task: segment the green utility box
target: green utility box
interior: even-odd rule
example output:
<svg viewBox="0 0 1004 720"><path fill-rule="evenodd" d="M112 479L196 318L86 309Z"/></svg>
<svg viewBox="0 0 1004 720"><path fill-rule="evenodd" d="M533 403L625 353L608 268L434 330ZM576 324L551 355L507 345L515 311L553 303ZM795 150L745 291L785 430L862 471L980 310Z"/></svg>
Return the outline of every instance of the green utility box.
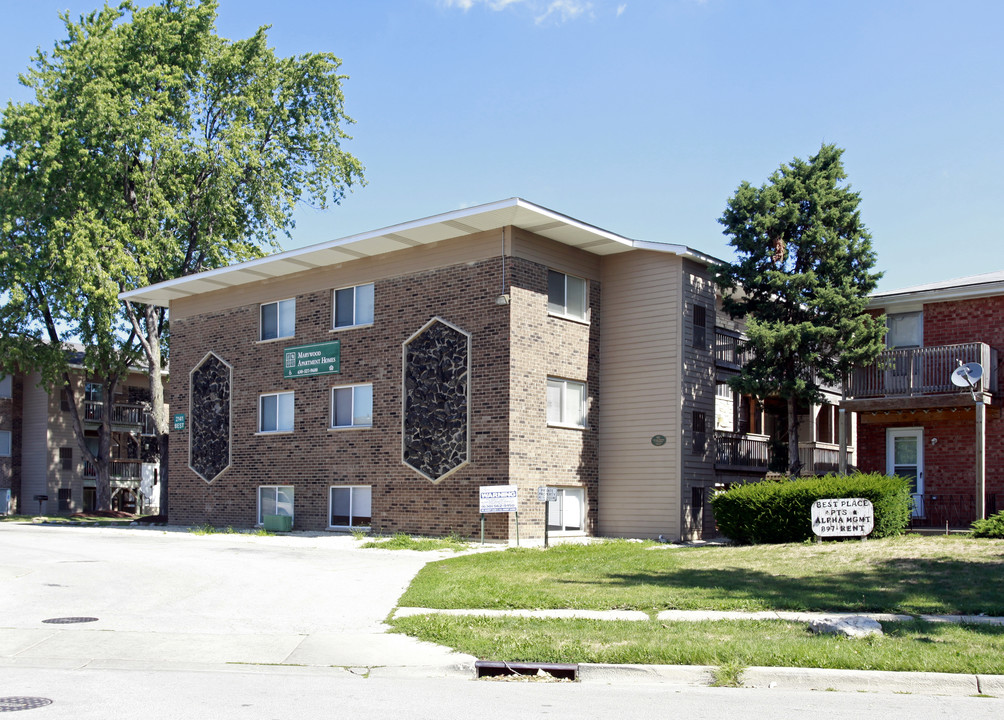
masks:
<svg viewBox="0 0 1004 720"><path fill-rule="evenodd" d="M271 532L291 532L293 517L284 515L264 515L264 530Z"/></svg>

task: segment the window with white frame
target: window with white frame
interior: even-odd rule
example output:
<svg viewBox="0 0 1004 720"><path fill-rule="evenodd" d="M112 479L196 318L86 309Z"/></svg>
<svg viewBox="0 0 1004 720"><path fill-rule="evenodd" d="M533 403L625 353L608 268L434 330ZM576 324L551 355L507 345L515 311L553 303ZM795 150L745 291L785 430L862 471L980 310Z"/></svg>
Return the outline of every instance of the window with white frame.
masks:
<svg viewBox="0 0 1004 720"><path fill-rule="evenodd" d="M587 301L586 280L581 278L554 271L548 270L548 314L584 321L586 317Z"/></svg>
<svg viewBox="0 0 1004 720"><path fill-rule="evenodd" d="M583 530L584 510L584 488L557 488L557 499L548 502L548 517L547 522L549 531L562 532L577 532Z"/></svg>
<svg viewBox="0 0 1004 720"><path fill-rule="evenodd" d="M11 431L0 431L0 457L8 457L12 455L11 440Z"/></svg>
<svg viewBox="0 0 1004 720"><path fill-rule="evenodd" d="M259 408L259 432L263 433L282 432L292 432L294 428L294 392L282 392L280 393L266 394L260 395Z"/></svg>
<svg viewBox="0 0 1004 720"><path fill-rule="evenodd" d="M547 378L547 424L551 425L578 428L584 428L586 424L586 384L576 381L554 378Z"/></svg>
<svg viewBox="0 0 1004 720"><path fill-rule="evenodd" d="M335 290L333 294L333 328L342 328L372 324L374 317L374 286L373 283Z"/></svg>
<svg viewBox="0 0 1004 720"><path fill-rule="evenodd" d="M294 517L294 486L260 486L258 490L258 513L257 524L263 524L265 516L272 515Z"/></svg>
<svg viewBox="0 0 1004 720"><path fill-rule="evenodd" d="M280 301L261 304L260 340L268 340L280 338L293 337L295 333L295 298Z"/></svg>
<svg viewBox="0 0 1004 720"><path fill-rule="evenodd" d="M367 527L371 525L371 515L372 495L370 486L342 486L330 488L330 498L329 527L335 527L354 528Z"/></svg>
<svg viewBox="0 0 1004 720"><path fill-rule="evenodd" d="M8 375L0 377L0 398L12 398L12 376Z"/></svg>
<svg viewBox="0 0 1004 720"><path fill-rule="evenodd" d="M372 411L373 401L371 384L331 388L331 428L368 427L372 426Z"/></svg>

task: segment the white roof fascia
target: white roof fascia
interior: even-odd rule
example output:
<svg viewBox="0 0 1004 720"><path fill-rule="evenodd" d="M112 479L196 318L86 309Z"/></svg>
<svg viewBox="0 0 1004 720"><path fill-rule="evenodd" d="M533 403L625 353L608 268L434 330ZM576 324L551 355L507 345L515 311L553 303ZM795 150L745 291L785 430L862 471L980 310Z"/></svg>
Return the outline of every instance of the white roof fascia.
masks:
<svg viewBox="0 0 1004 720"><path fill-rule="evenodd" d="M516 197L432 216L274 254L237 264L176 278L119 294L123 300L166 306L173 300L286 275L304 270L392 252L381 239L401 244L401 249L463 236L465 226L469 233L486 231L510 225L601 256L639 249L653 250L687 256L708 264L720 262L685 246L632 240ZM406 233L423 230L422 236L402 237Z"/></svg>
<svg viewBox="0 0 1004 720"><path fill-rule="evenodd" d="M1004 295L1004 280L970 285L960 285L930 289L908 289L872 295L869 300L869 307L875 309L881 309L905 311L927 303L957 301L999 295Z"/></svg>

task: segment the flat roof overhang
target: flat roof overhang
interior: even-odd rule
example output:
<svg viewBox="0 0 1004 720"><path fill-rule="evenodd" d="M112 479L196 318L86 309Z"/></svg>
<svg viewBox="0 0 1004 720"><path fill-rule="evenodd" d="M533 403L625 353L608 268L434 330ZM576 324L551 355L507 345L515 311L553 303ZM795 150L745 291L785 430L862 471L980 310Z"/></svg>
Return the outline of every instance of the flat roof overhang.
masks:
<svg viewBox="0 0 1004 720"><path fill-rule="evenodd" d="M604 256L640 249L671 253L686 256L706 264L715 263L716 259L682 245L637 241L612 233L518 198L504 200L459 210L275 254L238 264L178 278L123 293L119 297L133 302L168 307L171 301L337 264L505 227L512 226L594 254Z"/></svg>

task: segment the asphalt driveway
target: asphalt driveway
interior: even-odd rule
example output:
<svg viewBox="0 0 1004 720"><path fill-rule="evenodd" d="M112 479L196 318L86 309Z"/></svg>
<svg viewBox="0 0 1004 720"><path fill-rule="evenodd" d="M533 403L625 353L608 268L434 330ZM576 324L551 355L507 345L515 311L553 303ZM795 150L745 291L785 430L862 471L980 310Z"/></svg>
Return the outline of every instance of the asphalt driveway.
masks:
<svg viewBox="0 0 1004 720"><path fill-rule="evenodd" d="M403 636L386 634L383 622L418 569L441 554L361 549L355 537L337 535L297 535L264 537L232 534L195 535L181 529L139 528L87 528L0 523L0 665L37 664L72 668L96 664L130 666L190 666L243 663L354 667L419 666L451 669L472 659ZM46 619L94 617L93 623L45 624Z"/></svg>

